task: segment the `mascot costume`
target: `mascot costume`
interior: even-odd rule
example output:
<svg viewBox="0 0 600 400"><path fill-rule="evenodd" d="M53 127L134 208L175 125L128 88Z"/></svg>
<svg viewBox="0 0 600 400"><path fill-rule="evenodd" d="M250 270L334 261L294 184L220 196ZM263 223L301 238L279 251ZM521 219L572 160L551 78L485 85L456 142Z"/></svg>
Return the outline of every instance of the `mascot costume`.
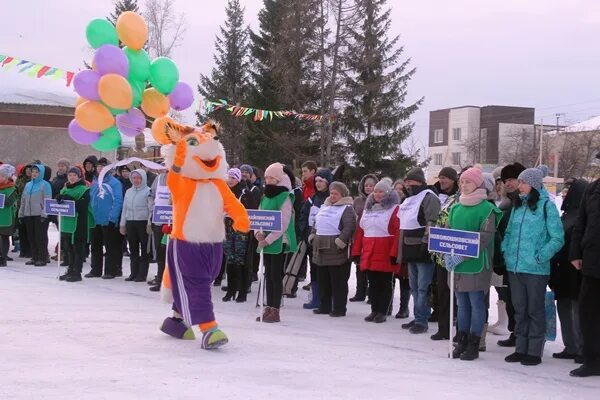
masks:
<svg viewBox="0 0 600 400"><path fill-rule="evenodd" d="M202 349L218 349L229 341L227 337L219 328L215 318L211 296L212 283L219 273L222 261L225 235L224 216L229 215L234 222L233 229L242 232L250 232L250 222L246 210L231 191L225 181L228 168L223 147L217 137L219 126L211 121L199 128L180 125L169 117L163 117L154 121L152 130L154 138L162 145L167 145L165 165L169 170L167 184L171 192L173 207L173 223L167 250L167 264L161 290L163 300L172 300L173 316L165 319L160 330L178 339L195 339L192 325L198 325L202 333Z"/></svg>

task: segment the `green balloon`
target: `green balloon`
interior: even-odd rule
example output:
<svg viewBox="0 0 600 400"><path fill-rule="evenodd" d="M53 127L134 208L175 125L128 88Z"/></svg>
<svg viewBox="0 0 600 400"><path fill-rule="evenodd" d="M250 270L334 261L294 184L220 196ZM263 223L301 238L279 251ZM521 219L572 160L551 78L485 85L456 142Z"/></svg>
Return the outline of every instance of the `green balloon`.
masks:
<svg viewBox="0 0 600 400"><path fill-rule="evenodd" d="M129 82L132 89L132 95L133 98L131 107L136 107L140 105L141 103L143 91L145 90L146 86L146 82L144 81L139 81L131 80L130 78Z"/></svg>
<svg viewBox="0 0 600 400"><path fill-rule="evenodd" d="M142 49L138 51L125 47L123 50L128 59L129 63L129 79L133 80L142 81L148 80L150 73L150 60L148 55L146 51Z"/></svg>
<svg viewBox="0 0 600 400"><path fill-rule="evenodd" d="M113 126L103 131L100 137L96 142L91 145L91 147L98 151L105 152L116 150L121 144L121 138L120 134L115 126Z"/></svg>
<svg viewBox="0 0 600 400"><path fill-rule="evenodd" d="M114 25L105 19L93 19L88 25L86 29L86 35L88 42L92 48L96 49L106 44L118 46L119 42L117 31Z"/></svg>
<svg viewBox="0 0 600 400"><path fill-rule="evenodd" d="M152 61L150 68L150 82L153 87L162 94L167 95L175 88L179 80L179 73L175 64L171 59L164 57L159 57Z"/></svg>

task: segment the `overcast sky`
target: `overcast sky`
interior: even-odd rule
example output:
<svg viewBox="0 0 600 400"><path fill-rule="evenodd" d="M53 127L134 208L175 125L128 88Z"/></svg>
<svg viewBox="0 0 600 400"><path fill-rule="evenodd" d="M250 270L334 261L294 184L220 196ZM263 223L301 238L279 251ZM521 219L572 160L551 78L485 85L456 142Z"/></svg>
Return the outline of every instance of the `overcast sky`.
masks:
<svg viewBox="0 0 600 400"><path fill-rule="evenodd" d="M422 109L412 118L416 124L417 138L426 145L429 110L463 105L513 105L536 107L536 121L555 122L554 113L565 113L566 122L577 122L600 114L600 69L598 41L600 34L600 0L427 0L389 0L392 10L392 34L399 34L407 56L418 71L409 86L409 100L426 97ZM23 1L3 1L0 29L0 53L71 70L77 71L91 55L85 39L85 25L94 18L105 16L113 10L113 0L83 1L79 0ZM180 70L181 79L195 85L200 73L208 73L212 66L213 42L219 26L223 22L225 0L196 1L188 0L175 0L177 11L185 13L187 33L173 57ZM0 70L0 91L35 89L63 94L69 91L58 82L46 79L35 79ZM257 27L257 15L263 0L240 0L246 8L246 19L252 27Z"/></svg>

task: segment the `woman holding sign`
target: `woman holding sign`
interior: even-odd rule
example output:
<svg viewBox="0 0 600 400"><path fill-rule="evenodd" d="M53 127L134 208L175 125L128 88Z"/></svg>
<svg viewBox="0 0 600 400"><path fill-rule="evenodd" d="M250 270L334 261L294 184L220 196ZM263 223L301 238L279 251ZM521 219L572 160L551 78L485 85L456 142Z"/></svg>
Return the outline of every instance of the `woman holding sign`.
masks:
<svg viewBox="0 0 600 400"><path fill-rule="evenodd" d="M297 248L293 210L294 195L292 191L292 182L284 169L284 165L279 163L273 163L265 171L265 192L260 204L260 210L281 211L282 232L269 232L255 231L255 236L258 241L258 252L264 252L264 264L265 284L267 301L261 321L270 323L280 322L280 309L283 287L282 278L283 280L285 253L295 252Z"/></svg>
<svg viewBox="0 0 600 400"><path fill-rule="evenodd" d="M15 173L15 168L11 165L3 163L0 167L0 194L2 198L0 202L0 267L6 267L9 248L10 246L10 237L14 231L16 216L17 194L13 177Z"/></svg>
<svg viewBox="0 0 600 400"><path fill-rule="evenodd" d="M75 201L75 217L61 217L61 238L64 251L69 264L66 273L58 278L70 282L77 282L82 280L81 274L85 255L85 247L89 238L89 227L94 219L90 215L89 207L90 201L89 189L86 184L86 182L82 177L82 171L77 167L73 167L68 170L67 177L67 182L56 199L59 204L65 201Z"/></svg>
<svg viewBox="0 0 600 400"><path fill-rule="evenodd" d="M479 346L487 316L486 296L490 287L493 268L494 238L497 226L503 213L488 200L488 193L484 184L484 178L481 170L477 168L470 168L462 173L459 181L460 191L459 203L452 206L448 219L449 228L458 230L476 232L480 232L479 254L478 258L469 258L447 254L444 255L445 267L450 271L455 270L455 279L454 284L458 306L458 327L457 338L458 342L451 357L469 361L479 358Z"/></svg>

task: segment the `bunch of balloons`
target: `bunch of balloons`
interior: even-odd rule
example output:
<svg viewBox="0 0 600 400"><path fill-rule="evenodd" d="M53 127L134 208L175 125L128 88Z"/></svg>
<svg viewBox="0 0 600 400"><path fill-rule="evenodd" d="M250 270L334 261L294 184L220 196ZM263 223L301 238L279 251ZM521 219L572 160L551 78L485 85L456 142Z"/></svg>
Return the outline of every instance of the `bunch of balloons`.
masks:
<svg viewBox="0 0 600 400"><path fill-rule="evenodd" d="M70 137L77 143L91 146L98 151L112 151L121 145L121 134L132 137L142 134L146 125L146 116L157 118L165 116L171 108L179 111L190 107L194 101L192 88L184 82L179 81L179 72L174 62L167 57L158 57L151 61L144 48L148 35L148 27L144 19L137 13L128 11L121 14L114 25L106 19L95 19L88 24L86 34L89 44L96 50L93 60L91 70L84 70L76 74L73 82L75 90L80 97L76 102L75 117L70 123L68 129Z"/></svg>

